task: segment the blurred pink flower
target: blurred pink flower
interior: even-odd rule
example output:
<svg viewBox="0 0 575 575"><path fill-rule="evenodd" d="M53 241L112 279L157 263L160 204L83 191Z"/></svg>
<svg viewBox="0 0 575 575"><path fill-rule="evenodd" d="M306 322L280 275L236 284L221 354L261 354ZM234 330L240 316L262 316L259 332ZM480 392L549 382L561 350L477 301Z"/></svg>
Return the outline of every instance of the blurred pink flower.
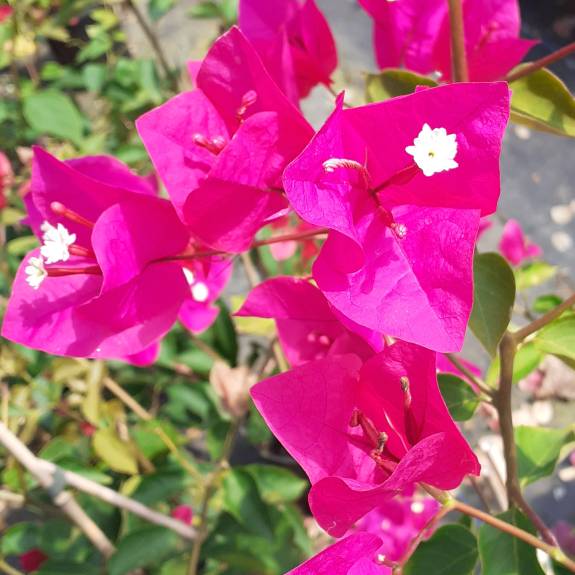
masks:
<svg viewBox="0 0 575 575"><path fill-rule="evenodd" d="M511 219L505 224L499 245L499 249L502 255L513 265L517 266L523 263L524 261L542 256L543 252L540 246L531 243L525 235L518 221Z"/></svg>
<svg viewBox="0 0 575 575"><path fill-rule="evenodd" d="M20 555L19 558L20 567L27 573L32 573L38 570L49 558L44 552L37 548L34 548Z"/></svg>
<svg viewBox="0 0 575 575"><path fill-rule="evenodd" d="M193 515L193 510L191 506L187 505L180 505L171 510L170 514L173 518L177 519L184 523L188 525L192 525Z"/></svg>
<svg viewBox="0 0 575 575"><path fill-rule="evenodd" d="M4 153L0 151L0 210L6 206L6 196L5 198L6 189L12 185L13 179L13 172L12 167L8 158Z"/></svg>
<svg viewBox="0 0 575 575"><path fill-rule="evenodd" d="M555 525L552 530L556 538L559 545L564 552L571 557L575 557L575 528L565 521L558 521Z"/></svg>
<svg viewBox="0 0 575 575"><path fill-rule="evenodd" d="M0 6L0 23L2 22L11 16L13 12L13 8L9 6Z"/></svg>

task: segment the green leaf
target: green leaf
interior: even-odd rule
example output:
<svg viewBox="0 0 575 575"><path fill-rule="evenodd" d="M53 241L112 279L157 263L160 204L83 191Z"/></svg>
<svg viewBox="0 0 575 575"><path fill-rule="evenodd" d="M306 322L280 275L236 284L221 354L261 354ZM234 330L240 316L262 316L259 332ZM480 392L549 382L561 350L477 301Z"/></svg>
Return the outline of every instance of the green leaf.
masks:
<svg viewBox="0 0 575 575"><path fill-rule="evenodd" d="M222 18L224 22L224 25L228 28L232 26L237 22L238 18L238 0L221 0L221 7L220 9Z"/></svg>
<svg viewBox="0 0 575 575"><path fill-rule="evenodd" d="M536 313L544 314L550 311L562 303L563 299L558 296L553 294L548 294L537 297L533 303L532 308Z"/></svg>
<svg viewBox="0 0 575 575"><path fill-rule="evenodd" d="M467 382L456 376L451 374L439 374L438 379L439 387L444 400L453 419L457 421L465 421L471 418L479 405L480 401L478 396Z"/></svg>
<svg viewBox="0 0 575 575"><path fill-rule="evenodd" d="M37 575L77 575L80 573L83 575L99 575L102 571L96 566L88 565L85 563L79 563L68 561L64 561L56 559L50 559L42 565L40 569L33 572Z"/></svg>
<svg viewBox="0 0 575 575"><path fill-rule="evenodd" d="M226 475L223 483L224 493L224 509L231 515L251 533L266 537L272 537L272 529L266 507L259 493L256 482L250 474L244 470L238 468L234 468Z"/></svg>
<svg viewBox="0 0 575 575"><path fill-rule="evenodd" d="M174 532L162 527L150 526L132 532L120 541L114 554L108 563L109 575L123 575L142 567L160 564L162 560L176 548L178 541L178 537Z"/></svg>
<svg viewBox="0 0 575 575"><path fill-rule="evenodd" d="M23 522L10 526L3 532L0 543L1 555L19 555L29 550L38 546L40 538L40 529L37 524L29 522Z"/></svg>
<svg viewBox="0 0 575 575"><path fill-rule="evenodd" d="M204 1L197 4L193 5L189 11L189 15L194 18L200 19L204 19L219 18L221 14L220 6L216 2L207 0L209 1Z"/></svg>
<svg viewBox="0 0 575 575"><path fill-rule="evenodd" d="M520 426L515 428L514 432L517 449L518 471L520 482L523 487L553 473L563 446L575 439L575 435L571 429L550 429L535 427Z"/></svg>
<svg viewBox="0 0 575 575"><path fill-rule="evenodd" d="M148 5L148 13L153 21L157 21L169 11L174 5L176 0L149 0Z"/></svg>
<svg viewBox="0 0 575 575"><path fill-rule="evenodd" d="M271 505L298 500L304 493L308 487L308 482L287 469L278 466L259 464L250 464L241 468L249 473L256 483L263 500Z"/></svg>
<svg viewBox="0 0 575 575"><path fill-rule="evenodd" d="M22 256L26 254L30 251L38 246L38 239L34 236L23 236L10 240L6 247L9 254L17 256Z"/></svg>
<svg viewBox="0 0 575 575"><path fill-rule="evenodd" d="M427 86L432 87L437 86L437 82L427 77L402 69L388 69L378 74L368 74L366 81L366 97L369 102L377 102L386 100L398 96L410 94L414 92L417 86Z"/></svg>
<svg viewBox="0 0 575 575"><path fill-rule="evenodd" d="M475 536L464 526L457 524L449 524L438 529L430 539L420 544L403 569L404 575L469 575L473 570L478 558L477 542Z"/></svg>
<svg viewBox="0 0 575 575"><path fill-rule="evenodd" d="M538 286L553 278L557 271L556 267L542 261L537 261L535 262L528 263L515 270L515 277L517 290L521 291Z"/></svg>
<svg viewBox="0 0 575 575"><path fill-rule="evenodd" d="M92 437L94 451L111 469L118 472L132 475L138 472L137 462L133 451L128 444L120 440L111 429L98 429Z"/></svg>
<svg viewBox="0 0 575 575"><path fill-rule="evenodd" d="M231 366L237 365L237 356L238 350L237 335L235 326L230 316L230 311L223 300L219 299L217 303L220 311L212 329L215 337L215 348L219 352L227 359Z"/></svg>
<svg viewBox="0 0 575 575"><path fill-rule="evenodd" d="M575 317L571 315L557 319L537 332L534 341L537 348L543 352L571 359L575 359Z"/></svg>
<svg viewBox="0 0 575 575"><path fill-rule="evenodd" d="M48 135L69 140L75 144L81 144L84 130L84 121L79 111L71 99L66 95L60 92L47 90L33 93L24 99L23 106L23 112L26 120L31 127L41 135Z"/></svg>
<svg viewBox="0 0 575 575"><path fill-rule="evenodd" d="M515 280L513 272L504 258L496 253L477 254L474 260L474 275L475 289L473 307L469 323L470 328L479 341L492 356L496 355L498 345L510 321L515 297Z"/></svg>
<svg viewBox="0 0 575 575"><path fill-rule="evenodd" d="M545 355L531 340L519 346L517 350L515 357L513 368L513 376L512 380L514 384L526 377L539 366ZM495 387L499 377L500 363L499 356L494 359L489 368L487 373L486 382L489 386Z"/></svg>
<svg viewBox="0 0 575 575"><path fill-rule="evenodd" d="M105 83L107 76L107 69L104 64L96 63L89 63L83 67L82 72L83 80L87 90L91 92L98 93L101 91Z"/></svg>
<svg viewBox="0 0 575 575"><path fill-rule="evenodd" d="M526 543L487 524L483 524L479 531L479 549L482 566L482 575L545 575L537 559L535 548ZM529 522L515 508L496 516L500 519L532 533L535 533Z"/></svg>
<svg viewBox="0 0 575 575"><path fill-rule="evenodd" d="M537 129L561 135L575 137L575 100L565 85L560 79L547 69L542 69L509 84L512 92L511 111L511 117L513 121Z"/></svg>

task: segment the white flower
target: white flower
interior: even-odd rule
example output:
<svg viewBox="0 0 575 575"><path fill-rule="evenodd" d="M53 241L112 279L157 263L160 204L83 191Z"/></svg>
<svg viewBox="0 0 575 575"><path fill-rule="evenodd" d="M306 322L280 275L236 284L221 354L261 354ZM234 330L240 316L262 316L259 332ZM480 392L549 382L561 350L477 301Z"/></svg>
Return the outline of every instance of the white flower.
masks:
<svg viewBox="0 0 575 575"><path fill-rule="evenodd" d="M26 281L32 288L37 290L41 284L47 276L47 272L44 266L43 258L39 257L31 257L28 261L24 271L26 275Z"/></svg>
<svg viewBox="0 0 575 575"><path fill-rule="evenodd" d="M201 303L205 302L209 296L209 290L206 284L202 282L195 282L191 287L191 291L193 299Z"/></svg>
<svg viewBox="0 0 575 575"><path fill-rule="evenodd" d="M431 176L436 173L453 169L458 167L458 163L454 159L457 153L457 143L455 134L447 134L446 128L437 128L433 129L426 123L414 141L413 146L406 147L405 150L408 154L413 156L415 162L423 172L424 176Z"/></svg>
<svg viewBox="0 0 575 575"><path fill-rule="evenodd" d="M76 234L70 234L68 230L60 223L56 227L45 221L40 228L44 232L42 237L43 243L40 252L48 264L54 263L62 261L66 261L70 258L69 248L76 240Z"/></svg>

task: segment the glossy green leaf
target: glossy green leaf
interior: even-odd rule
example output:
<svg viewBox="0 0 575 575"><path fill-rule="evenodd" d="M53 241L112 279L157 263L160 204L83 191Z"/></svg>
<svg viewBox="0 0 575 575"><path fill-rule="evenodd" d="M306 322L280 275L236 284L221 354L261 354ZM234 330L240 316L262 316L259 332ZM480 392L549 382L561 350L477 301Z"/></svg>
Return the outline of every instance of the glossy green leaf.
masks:
<svg viewBox="0 0 575 575"><path fill-rule="evenodd" d="M405 70L401 69L387 69L378 74L369 74L366 79L366 99L370 102L377 102L386 100L398 96L410 94L414 92L417 86L425 86L432 87L437 86L437 82L428 77Z"/></svg>
<svg viewBox="0 0 575 575"><path fill-rule="evenodd" d="M275 504L298 500L304 493L308 487L308 482L287 469L272 465L253 464L242 467L243 470L249 473L256 483L263 500L271 505Z"/></svg>
<svg viewBox="0 0 575 575"><path fill-rule="evenodd" d="M566 429L551 429L536 427L519 426L515 428L515 439L517 448L518 470L521 485L525 486L553 473L563 446L575 439L573 431Z"/></svg>
<svg viewBox="0 0 575 575"><path fill-rule="evenodd" d="M473 307L469 323L470 328L479 341L492 356L496 355L498 345L510 321L515 297L515 280L513 272L504 258L496 253L477 254L474 260L474 282L475 282Z"/></svg>
<svg viewBox="0 0 575 575"><path fill-rule="evenodd" d="M517 290L521 291L538 286L548 281L554 277L557 271L556 267L542 261L538 261L528 263L520 267L515 270L515 277Z"/></svg>
<svg viewBox="0 0 575 575"><path fill-rule="evenodd" d="M404 575L469 575L473 570L478 558L477 540L470 530L460 524L451 524L439 528L428 541L422 542L404 567L403 571Z"/></svg>
<svg viewBox="0 0 575 575"><path fill-rule="evenodd" d="M467 382L457 376L450 374L438 374L438 382L441 393L450 413L454 420L459 421L466 421L472 417L480 402L478 395L473 390Z"/></svg>
<svg viewBox="0 0 575 575"><path fill-rule="evenodd" d="M214 334L216 350L222 354L225 359L234 367L237 363L238 346L237 339L237 335L234 323L231 318L229 309L223 300L218 300L217 304L220 309L220 312L212 328Z"/></svg>
<svg viewBox="0 0 575 575"><path fill-rule="evenodd" d="M557 134L575 137L575 100L564 83L548 69L541 69L510 84L512 93L511 110L511 117L513 121L537 129Z"/></svg>
<svg viewBox="0 0 575 575"><path fill-rule="evenodd" d="M77 145L81 144L84 130L84 122L82 116L73 101L64 93L47 90L33 93L23 100L23 112L26 120L31 127L41 135L48 135L69 140Z"/></svg>
<svg viewBox="0 0 575 575"><path fill-rule="evenodd" d="M575 316L569 315L558 319L538 331L534 340L535 344L541 351L573 360L575 359Z"/></svg>
<svg viewBox="0 0 575 575"><path fill-rule="evenodd" d="M482 566L482 575L545 575L537 559L535 548L526 543L487 524L483 524L479 531L479 549ZM513 509L497 516L500 519L530 532L535 533L528 521L517 510Z"/></svg>
<svg viewBox="0 0 575 575"><path fill-rule="evenodd" d="M131 475L136 474L138 470L137 462L134 452L126 442L121 441L111 429L98 429L93 436L93 447L95 452L112 470Z"/></svg>
<svg viewBox="0 0 575 575"><path fill-rule="evenodd" d="M142 567L161 564L162 560L176 548L178 541L178 537L174 532L162 527L150 526L132 532L120 541L114 554L108 564L109 575L124 575Z"/></svg>

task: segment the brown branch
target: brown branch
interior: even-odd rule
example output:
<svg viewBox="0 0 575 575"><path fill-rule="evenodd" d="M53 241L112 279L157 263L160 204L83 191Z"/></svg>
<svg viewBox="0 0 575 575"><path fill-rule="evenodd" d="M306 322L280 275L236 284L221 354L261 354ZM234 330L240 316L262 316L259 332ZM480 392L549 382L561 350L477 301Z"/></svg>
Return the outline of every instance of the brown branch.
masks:
<svg viewBox="0 0 575 575"><path fill-rule="evenodd" d="M512 335L516 343L519 343L560 316L563 313L575 305L575 293L574 293L562 303L553 309L529 324L513 333Z"/></svg>
<svg viewBox="0 0 575 575"><path fill-rule="evenodd" d="M489 387L486 383L481 380L476 376L452 353L446 353L445 355L448 360L465 376L474 384L484 393L490 397L491 397L493 393L493 389Z"/></svg>
<svg viewBox="0 0 575 575"><path fill-rule="evenodd" d="M465 46L465 38L462 0L448 0L449 8L451 39L452 67L452 77L455 82L465 82L469 81L469 76L468 69Z"/></svg>
<svg viewBox="0 0 575 575"><path fill-rule="evenodd" d="M78 504L71 493L65 490L65 482L61 482L61 476L56 469L52 471L47 470L40 461L8 428L5 424L0 422L0 442L9 453L26 469L34 476L42 487L50 495L55 506L59 508L85 535L104 557L109 558L116 550L111 542L95 523Z"/></svg>
<svg viewBox="0 0 575 575"><path fill-rule="evenodd" d="M150 522L170 529L186 539L191 540L197 535L194 529L180 521L153 510L147 507L139 502L124 496L111 489L99 484L76 473L64 469L51 462L38 458L4 425L0 422L0 443L28 470L35 475L33 469L48 478L51 486L55 479L62 484L91 495L114 506L130 512Z"/></svg>
<svg viewBox="0 0 575 575"><path fill-rule="evenodd" d="M507 82L512 82L529 75L544 67L554 63L564 58L575 51L575 42L573 42L546 56L525 65L516 71L510 74L505 78Z"/></svg>

